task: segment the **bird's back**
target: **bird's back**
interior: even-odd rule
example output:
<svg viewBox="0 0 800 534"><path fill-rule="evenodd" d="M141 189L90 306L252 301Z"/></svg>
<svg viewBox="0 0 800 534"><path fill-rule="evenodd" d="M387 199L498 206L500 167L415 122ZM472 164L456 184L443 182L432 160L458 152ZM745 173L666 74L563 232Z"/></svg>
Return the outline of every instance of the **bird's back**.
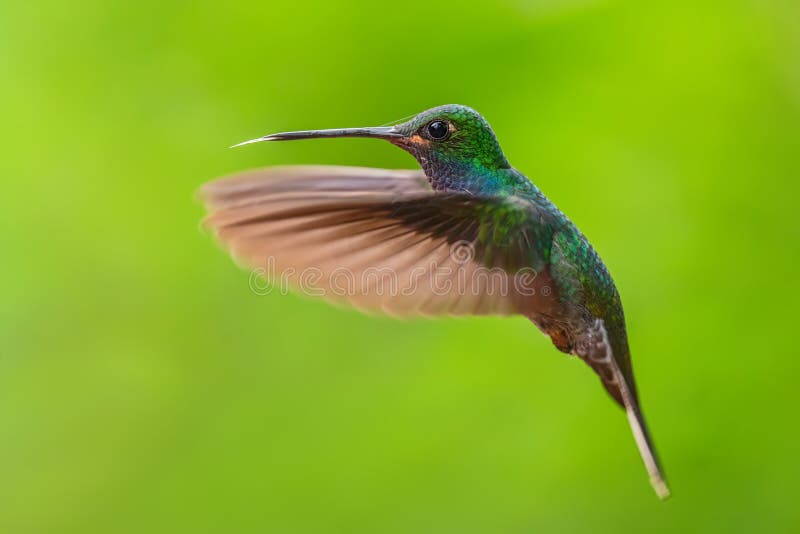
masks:
<svg viewBox="0 0 800 534"><path fill-rule="evenodd" d="M522 193L537 207L537 213L546 214L544 219L552 228L549 258L549 274L555 289L554 297L559 301L560 306L554 307L559 315L552 320L564 331L559 334L567 339L557 339L550 333L556 346L562 350L574 354L576 347L594 326L598 319L603 322L606 335L613 351L613 356L635 399L636 393L628 345L623 308L618 291L606 266L590 242L570 219L538 189ZM589 361L598 373L610 394L623 406L623 400L617 386Z"/></svg>

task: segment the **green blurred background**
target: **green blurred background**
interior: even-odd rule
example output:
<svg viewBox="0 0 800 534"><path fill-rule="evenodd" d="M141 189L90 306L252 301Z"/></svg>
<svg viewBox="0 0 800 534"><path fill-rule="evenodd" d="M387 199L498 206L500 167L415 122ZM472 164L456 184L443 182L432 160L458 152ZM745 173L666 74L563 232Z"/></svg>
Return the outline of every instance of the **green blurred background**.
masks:
<svg viewBox="0 0 800 534"><path fill-rule="evenodd" d="M800 238L795 217L800 179L800 4L794 0L628 1L559 0L479 2L214 2L142 1L20 2L0 2L0 142L0 532L381 532L782 532L798 527L797 311ZM296 296L257 296L248 290L248 278L198 226L203 211L192 196L201 182L255 165L322 163L412 168L412 158L386 143L367 140L314 141L227 149L234 142L279 130L381 124L445 102L472 105L490 119L512 164L530 176L587 234L606 260L624 296L639 390L675 495L659 503L649 486L625 418L584 364L560 354L527 320L490 318L398 321L367 316Z"/></svg>

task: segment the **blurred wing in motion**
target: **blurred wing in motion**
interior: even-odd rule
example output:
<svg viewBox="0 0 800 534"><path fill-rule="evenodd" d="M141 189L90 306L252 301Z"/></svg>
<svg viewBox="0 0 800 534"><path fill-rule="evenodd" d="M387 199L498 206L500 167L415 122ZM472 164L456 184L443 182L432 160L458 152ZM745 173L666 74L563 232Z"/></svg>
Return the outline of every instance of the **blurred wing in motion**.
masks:
<svg viewBox="0 0 800 534"><path fill-rule="evenodd" d="M199 192L209 211L205 223L237 260L274 280L281 276L298 291L348 303L366 311L379 311L402 316L418 314L427 315L513 314L537 306L537 286L544 282L537 272L545 267L544 252L549 230L532 204L507 197L477 197L464 193L435 193L422 172L330 166L288 166L251 171L206 184Z"/></svg>

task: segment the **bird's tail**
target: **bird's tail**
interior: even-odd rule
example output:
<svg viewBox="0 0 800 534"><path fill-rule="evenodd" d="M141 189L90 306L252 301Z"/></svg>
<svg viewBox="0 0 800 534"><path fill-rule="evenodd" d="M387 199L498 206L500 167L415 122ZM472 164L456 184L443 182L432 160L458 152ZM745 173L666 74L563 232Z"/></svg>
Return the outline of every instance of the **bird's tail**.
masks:
<svg viewBox="0 0 800 534"><path fill-rule="evenodd" d="M624 323L611 323L610 337L603 321L598 319L594 333L597 337L590 338L590 342L579 349L578 354L596 371L609 394L625 409L634 438L650 478L650 482L659 498L666 499L671 495L639 405L624 329Z"/></svg>
<svg viewBox="0 0 800 534"><path fill-rule="evenodd" d="M641 413L637 406L626 406L626 410L631 428L636 442L649 475L651 484L659 498L666 499L670 496L670 492L659 464L658 459Z"/></svg>
<svg viewBox="0 0 800 534"><path fill-rule="evenodd" d="M649 475L651 484L659 498L666 499L671 495L658 460L655 449L637 400L622 372L612 357L611 360L619 394L626 412L632 432L641 456Z"/></svg>

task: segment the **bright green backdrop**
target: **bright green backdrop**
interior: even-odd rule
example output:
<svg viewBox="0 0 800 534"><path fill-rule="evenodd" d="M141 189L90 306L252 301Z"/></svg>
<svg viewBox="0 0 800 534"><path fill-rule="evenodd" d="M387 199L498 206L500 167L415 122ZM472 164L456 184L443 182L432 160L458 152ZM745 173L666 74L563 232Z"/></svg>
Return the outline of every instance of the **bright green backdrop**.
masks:
<svg viewBox="0 0 800 534"><path fill-rule="evenodd" d="M800 173L800 8L795 0L644 1L356 2L5 1L0 9L0 533L275 532L453 533L592 532L787 532L799 520L797 283L800 240L796 219ZM321 163L413 167L413 159L385 142L349 139L226 149L236 142L277 130L381 124L441 103L471 104L491 121L512 164L530 176L585 231L607 262L624 297L639 388L675 496L660 503L650 488L623 415L585 365L561 354L524 319L472 319L398 322L365 316L295 296L255 296L246 277L200 228L194 189L213 177L250 167L283 163Z"/></svg>

